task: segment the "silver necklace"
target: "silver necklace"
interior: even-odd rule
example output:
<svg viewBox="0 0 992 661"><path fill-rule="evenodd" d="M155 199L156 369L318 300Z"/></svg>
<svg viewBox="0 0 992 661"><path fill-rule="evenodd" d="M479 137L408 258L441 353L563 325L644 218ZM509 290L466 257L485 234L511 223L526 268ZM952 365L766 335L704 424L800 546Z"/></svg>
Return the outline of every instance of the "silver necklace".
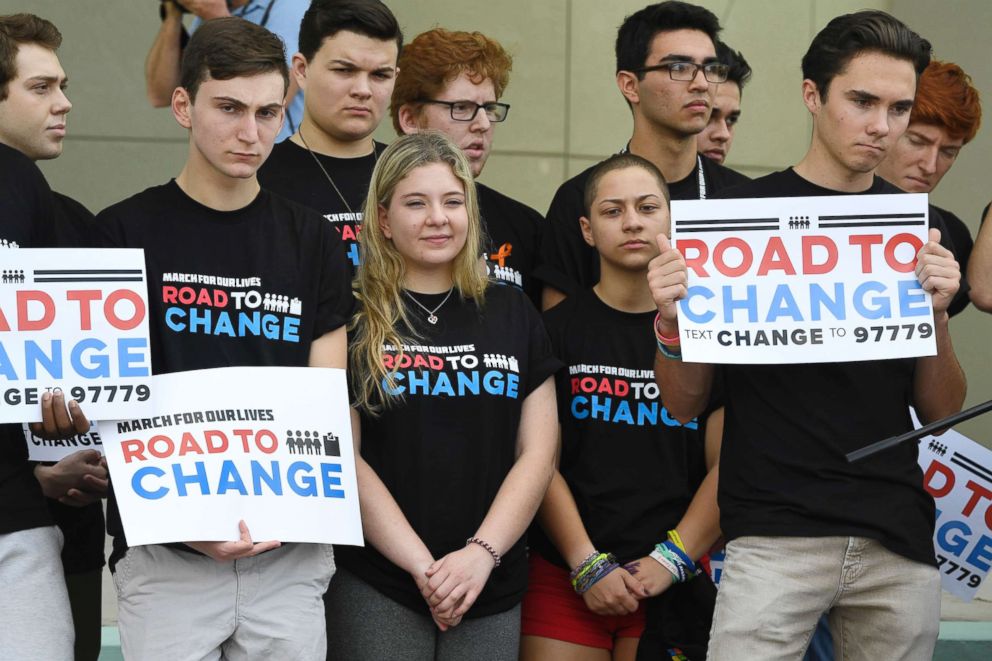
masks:
<svg viewBox="0 0 992 661"><path fill-rule="evenodd" d="M332 178L324 167L315 153L309 146L302 132L302 126L298 132L300 138L308 152L331 185L345 207L350 214L354 214L354 212ZM376 163L378 155L375 143L373 140L373 149L374 163Z"/></svg>
<svg viewBox="0 0 992 661"><path fill-rule="evenodd" d="M435 313L445 304L452 294L454 289L453 285L447 294L440 304L436 306L433 310L429 309L421 303L408 291L404 289L403 293L427 314L427 321L432 325L436 325L438 318Z"/></svg>

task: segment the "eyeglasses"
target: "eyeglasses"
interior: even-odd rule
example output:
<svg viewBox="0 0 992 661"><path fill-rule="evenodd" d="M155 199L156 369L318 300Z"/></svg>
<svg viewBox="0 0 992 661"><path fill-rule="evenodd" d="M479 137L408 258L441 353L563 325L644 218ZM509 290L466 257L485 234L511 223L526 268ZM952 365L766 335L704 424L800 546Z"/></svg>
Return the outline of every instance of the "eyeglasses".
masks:
<svg viewBox="0 0 992 661"><path fill-rule="evenodd" d="M451 119L458 121L473 121L481 108L491 122L503 122L507 117L511 105L504 103L492 102L481 104L470 101L447 101L431 99L418 99L418 103L428 103L449 106Z"/></svg>
<svg viewBox="0 0 992 661"><path fill-rule="evenodd" d="M730 66L719 62L712 62L701 64L683 61L677 61L634 69L630 72L638 74L654 71L667 70L671 79L675 81L685 82L694 80L699 70L702 69L705 79L712 83L721 83L727 80Z"/></svg>

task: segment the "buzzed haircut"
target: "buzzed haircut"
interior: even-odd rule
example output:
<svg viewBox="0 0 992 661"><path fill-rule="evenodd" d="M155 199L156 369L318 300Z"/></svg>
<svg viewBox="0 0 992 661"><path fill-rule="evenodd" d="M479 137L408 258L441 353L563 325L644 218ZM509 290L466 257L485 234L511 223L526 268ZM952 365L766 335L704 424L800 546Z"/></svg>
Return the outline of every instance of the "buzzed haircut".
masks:
<svg viewBox="0 0 992 661"><path fill-rule="evenodd" d="M716 52L718 61L729 66L727 82L731 82L736 83L741 91L752 75L752 70L748 63L740 51L736 51L724 42L718 41L716 44Z"/></svg>
<svg viewBox="0 0 992 661"><path fill-rule="evenodd" d="M964 145L974 138L980 128L982 112L979 93L972 83L971 78L957 64L933 60L927 67L919 78L917 91L909 123L918 122L943 127L951 138L961 140Z"/></svg>
<svg viewBox="0 0 992 661"><path fill-rule="evenodd" d="M280 38L265 28L238 17L231 16L206 21L194 32L183 53L181 67L180 84L194 102L199 85L209 78L217 80L229 80L239 77L248 77L273 72L281 73L284 83L284 95L289 85L289 73L285 58L285 49Z"/></svg>
<svg viewBox="0 0 992 661"><path fill-rule="evenodd" d="M670 193L666 182L660 170L651 162L641 157L628 152L614 155L598 164L591 172L586 181L583 198L586 217L591 217L592 207L595 201L599 184L603 177L611 172L631 168L640 168L652 175L660 187L666 206L670 204Z"/></svg>
<svg viewBox="0 0 992 661"><path fill-rule="evenodd" d="M349 31L373 39L396 42L398 51L402 51L403 43L403 35L396 18L388 7L378 0L314 0L306 12L301 22L299 37L299 51L307 61L311 61L323 43L324 39L332 37L342 31Z"/></svg>
<svg viewBox="0 0 992 661"><path fill-rule="evenodd" d="M717 17L709 10L699 6L675 0L668 1L648 6L627 17L619 28L615 46L616 58L616 71L632 71L644 66L650 52L651 42L658 33L662 32L686 29L705 32L715 44L721 28ZM640 73L637 79L642 79L644 74Z"/></svg>
<svg viewBox="0 0 992 661"><path fill-rule="evenodd" d="M436 98L446 85L464 72L474 84L480 84L487 79L492 81L496 99L501 97L508 83L513 59L498 42L478 32L449 31L442 28L434 28L417 36L408 44L399 60L399 71L393 91L390 110L394 127L398 135L403 133L399 120L399 109L406 104L411 104L423 99Z"/></svg>
<svg viewBox="0 0 992 661"><path fill-rule="evenodd" d="M802 76L815 84L821 98L826 100L829 85L833 78L842 73L853 58L863 53L878 53L910 62L919 77L930 61L931 44L900 21L886 12L875 10L866 10L840 16L833 19L816 35L802 61Z"/></svg>
<svg viewBox="0 0 992 661"><path fill-rule="evenodd" d="M10 15L0 16L0 101L7 99L9 83L17 77L16 58L20 44L36 44L55 52L61 45L62 35L52 22L29 13L19 13Z"/></svg>

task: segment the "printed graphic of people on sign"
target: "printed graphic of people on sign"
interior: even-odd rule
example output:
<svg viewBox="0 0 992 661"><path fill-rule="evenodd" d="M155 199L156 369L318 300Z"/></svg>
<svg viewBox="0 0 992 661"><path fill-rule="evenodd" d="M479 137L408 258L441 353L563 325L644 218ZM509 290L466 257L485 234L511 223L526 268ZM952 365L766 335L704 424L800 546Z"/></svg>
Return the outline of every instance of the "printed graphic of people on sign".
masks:
<svg viewBox="0 0 992 661"><path fill-rule="evenodd" d="M0 249L7 248L15 249L19 248L19 244L14 241L9 241L6 239L0 239Z"/></svg>
<svg viewBox="0 0 992 661"><path fill-rule="evenodd" d="M295 431L287 430L286 445L290 454L313 455L318 455L322 453L327 456L340 456L340 438L332 433L325 434L321 440L318 431Z"/></svg>
<svg viewBox="0 0 992 661"><path fill-rule="evenodd" d="M2 284L22 284L26 281L25 275L23 270L4 270L2 274Z"/></svg>
<svg viewBox="0 0 992 661"><path fill-rule="evenodd" d="M932 439L928 445L928 449L935 454L942 457L946 455L947 451L947 446L941 443L935 439Z"/></svg>
<svg viewBox="0 0 992 661"><path fill-rule="evenodd" d="M809 217L804 216L802 217L790 217L789 224L789 229L810 229L811 225L811 220L810 222Z"/></svg>

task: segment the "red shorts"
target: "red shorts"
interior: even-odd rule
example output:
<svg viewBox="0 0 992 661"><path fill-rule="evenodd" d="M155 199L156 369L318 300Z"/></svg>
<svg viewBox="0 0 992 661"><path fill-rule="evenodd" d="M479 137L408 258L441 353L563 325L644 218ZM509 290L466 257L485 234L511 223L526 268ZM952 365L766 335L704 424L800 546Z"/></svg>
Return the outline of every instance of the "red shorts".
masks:
<svg viewBox="0 0 992 661"><path fill-rule="evenodd" d="M538 636L611 651L614 646L614 640L621 637L640 638L645 628L644 606L642 602L634 613L623 616L605 616L594 613L586 605L582 597L573 591L567 571L551 563L532 551L529 560L529 585L522 603L521 635Z"/></svg>

